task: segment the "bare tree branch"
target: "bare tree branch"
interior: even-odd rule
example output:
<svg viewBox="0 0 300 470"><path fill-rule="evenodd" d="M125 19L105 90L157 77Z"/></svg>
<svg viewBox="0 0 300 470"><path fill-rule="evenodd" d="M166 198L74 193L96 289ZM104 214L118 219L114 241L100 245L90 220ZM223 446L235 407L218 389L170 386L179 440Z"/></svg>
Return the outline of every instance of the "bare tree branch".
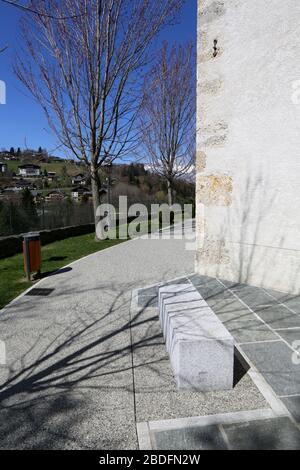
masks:
<svg viewBox="0 0 300 470"><path fill-rule="evenodd" d="M100 183L98 172L101 165L121 157L133 148L136 134L136 121L141 99L142 76L149 57L150 47L154 38L164 25L173 21L184 0L119 0L30 0L28 7L42 13L31 18L27 17L22 20L22 40L24 47L17 57L15 71L18 77L44 109L50 126L61 144L70 150L80 160L88 165L91 175L95 214L100 203L99 190Z"/></svg>
<svg viewBox="0 0 300 470"><path fill-rule="evenodd" d="M193 168L195 157L195 122L196 100L195 58L192 43L184 46L173 46L169 53L167 43L165 43L160 52L157 62L147 75L144 84L143 102L140 122L141 122L142 143L153 170L165 178L168 189L168 202L172 205L173 180L188 174Z"/></svg>
<svg viewBox="0 0 300 470"><path fill-rule="evenodd" d="M28 12L33 14L42 16L46 16L53 19L59 20L63 20L70 19L70 17L56 17L50 14L44 14L40 11L35 10L25 5L20 4L16 1L10 0L0 0L1 2L14 7L23 11Z"/></svg>

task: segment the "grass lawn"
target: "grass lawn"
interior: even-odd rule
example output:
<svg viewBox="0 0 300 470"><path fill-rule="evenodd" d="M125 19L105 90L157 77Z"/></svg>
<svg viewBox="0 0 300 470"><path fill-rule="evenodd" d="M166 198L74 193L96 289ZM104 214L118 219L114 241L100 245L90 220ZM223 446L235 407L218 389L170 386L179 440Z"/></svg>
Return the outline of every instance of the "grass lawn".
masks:
<svg viewBox="0 0 300 470"><path fill-rule="evenodd" d="M66 239L42 247L42 273L52 272L76 260L93 253L121 243L127 240L112 239L96 242L94 233L86 235ZM27 281L24 272L23 254L19 254L5 259L0 259L0 309L25 290L33 284ZM147 220L140 224L140 231L139 235L149 233L150 229L154 232L160 227L159 219L154 218L151 225ZM175 222L181 222L181 215L175 216Z"/></svg>
<svg viewBox="0 0 300 470"><path fill-rule="evenodd" d="M74 261L92 253L102 250L123 242L124 240L107 240L96 242L94 238L94 233L91 234L70 238L47 245L42 248L42 273L51 272L69 264ZM0 259L0 308L2 308L13 299L33 284L27 281L24 272L23 255L19 254L5 259Z"/></svg>
<svg viewBox="0 0 300 470"><path fill-rule="evenodd" d="M57 173L57 176L61 176L61 173L63 166L66 166L69 176L73 176L75 175L83 172L81 168L76 165L71 163L67 160L60 162L43 163L37 162L37 164L41 167L42 171L47 170L49 173L49 171L53 171ZM6 161L4 162L8 164L8 169L16 173L18 173L19 169L18 167L26 162L20 161ZM34 163L34 158L33 158L31 163ZM28 163L27 160L26 163Z"/></svg>

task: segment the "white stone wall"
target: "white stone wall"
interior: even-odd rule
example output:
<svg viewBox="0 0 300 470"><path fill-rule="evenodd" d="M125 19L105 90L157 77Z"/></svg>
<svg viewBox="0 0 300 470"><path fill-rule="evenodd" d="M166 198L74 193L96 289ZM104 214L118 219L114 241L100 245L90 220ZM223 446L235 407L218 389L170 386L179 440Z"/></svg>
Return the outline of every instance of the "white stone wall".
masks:
<svg viewBox="0 0 300 470"><path fill-rule="evenodd" d="M35 176L40 176L41 172L40 169L28 169L20 168L19 171L19 175L22 176L28 176L26 177Z"/></svg>
<svg viewBox="0 0 300 470"><path fill-rule="evenodd" d="M197 163L197 225L198 241L196 269L199 273L287 292L300 294L300 91L300 40L300 0L227 0L223 1L199 0L198 29L198 84Z"/></svg>

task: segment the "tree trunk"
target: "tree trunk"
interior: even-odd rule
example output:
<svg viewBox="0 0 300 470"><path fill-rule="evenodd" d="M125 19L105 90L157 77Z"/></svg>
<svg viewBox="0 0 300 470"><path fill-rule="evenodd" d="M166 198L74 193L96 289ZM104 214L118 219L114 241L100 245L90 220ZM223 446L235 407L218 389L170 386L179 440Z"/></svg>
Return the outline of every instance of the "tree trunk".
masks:
<svg viewBox="0 0 300 470"><path fill-rule="evenodd" d="M97 210L101 203L100 194L100 186L101 186L99 177L97 169L91 164L91 183L92 187L93 205L94 210L95 232L95 239L98 240L100 239L97 236L97 226L100 221L100 217L98 216L97 215Z"/></svg>
<svg viewBox="0 0 300 470"><path fill-rule="evenodd" d="M168 197L168 205L171 206L172 206L173 202L173 196L172 185L170 180L167 180Z"/></svg>

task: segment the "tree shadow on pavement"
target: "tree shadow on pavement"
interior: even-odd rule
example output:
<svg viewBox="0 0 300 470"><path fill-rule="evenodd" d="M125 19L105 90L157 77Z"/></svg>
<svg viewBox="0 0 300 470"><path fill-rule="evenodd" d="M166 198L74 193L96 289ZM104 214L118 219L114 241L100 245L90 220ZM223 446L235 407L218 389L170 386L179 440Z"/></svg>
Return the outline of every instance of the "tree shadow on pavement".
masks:
<svg viewBox="0 0 300 470"><path fill-rule="evenodd" d="M8 365L6 378L0 385L0 448L98 448L100 439L102 448L111 448L124 445L119 441L118 432L113 430L110 439L105 445L105 430L97 433L94 431L105 416L110 415L109 421L118 430L124 420L124 434L126 422L131 421L135 427L134 418L122 406L133 399L132 366L132 350L143 349L161 342L161 335L148 335L147 324L151 324L153 318L142 318L142 309L132 319L128 314L130 299L124 298L124 292L118 292L105 314L76 311L73 326L61 326L55 321L49 325L32 341L23 354ZM145 334L135 342L131 344L131 329L146 325ZM31 305L23 304L22 308L24 315ZM136 441L135 428L131 428L134 441ZM157 360L149 358L149 366ZM114 315L120 310L125 314ZM86 432L81 431L86 427Z"/></svg>

